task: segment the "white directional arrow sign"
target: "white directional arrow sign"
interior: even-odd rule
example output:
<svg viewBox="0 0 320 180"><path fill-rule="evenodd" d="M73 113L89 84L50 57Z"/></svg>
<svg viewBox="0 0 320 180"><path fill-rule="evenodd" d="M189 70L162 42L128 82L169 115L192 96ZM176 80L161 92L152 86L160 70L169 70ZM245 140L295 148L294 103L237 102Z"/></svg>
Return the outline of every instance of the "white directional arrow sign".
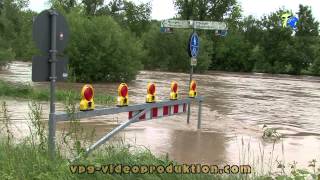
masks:
<svg viewBox="0 0 320 180"><path fill-rule="evenodd" d="M195 29L212 30L227 30L227 26L226 23L221 22L209 21L194 21L194 27Z"/></svg>
<svg viewBox="0 0 320 180"><path fill-rule="evenodd" d="M222 22L208 21L202 21L184 20L165 20L161 22L161 27L172 28L190 28L206 30L227 30L227 26L226 23Z"/></svg>
<svg viewBox="0 0 320 180"><path fill-rule="evenodd" d="M161 26L169 28L190 28L189 21L187 20L165 20L161 22Z"/></svg>

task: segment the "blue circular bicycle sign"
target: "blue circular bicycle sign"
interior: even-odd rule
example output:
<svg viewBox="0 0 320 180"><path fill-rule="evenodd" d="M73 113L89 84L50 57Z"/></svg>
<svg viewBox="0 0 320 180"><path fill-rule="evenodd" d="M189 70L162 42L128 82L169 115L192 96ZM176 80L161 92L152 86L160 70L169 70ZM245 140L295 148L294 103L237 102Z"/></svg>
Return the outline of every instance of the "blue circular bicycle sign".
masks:
<svg viewBox="0 0 320 180"><path fill-rule="evenodd" d="M188 50L189 52L189 56L195 58L198 56L199 50L199 35L198 37L197 33L194 32L190 37L189 42L189 46Z"/></svg>

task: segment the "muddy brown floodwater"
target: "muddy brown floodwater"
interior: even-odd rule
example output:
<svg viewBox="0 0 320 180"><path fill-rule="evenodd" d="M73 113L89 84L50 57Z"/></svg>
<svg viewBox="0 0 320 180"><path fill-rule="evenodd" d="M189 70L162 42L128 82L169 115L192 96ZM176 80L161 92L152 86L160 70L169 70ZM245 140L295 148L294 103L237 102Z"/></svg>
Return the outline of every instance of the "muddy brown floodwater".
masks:
<svg viewBox="0 0 320 180"><path fill-rule="evenodd" d="M133 124L117 136L134 145L140 145L150 148L155 154L160 155L168 153L169 157L182 163L238 164L244 163L268 168L269 162L283 161L287 164L294 161L298 162L298 166L307 166L309 161L313 159L320 159L320 77L255 74L248 74L213 72L206 74L193 76L198 83L198 91L200 95L205 97L203 108L203 116L201 132L196 129L197 107L192 108L191 124L186 124L186 115L175 116L167 118ZM178 81L181 95L186 98L187 90L188 74L146 71L141 71L136 80L129 84L129 94L132 103L143 103L145 99L146 86L148 82L155 82L157 86L157 95L160 100L168 97L170 88L170 81ZM0 78L13 83L28 83L36 87L40 86L47 87L46 83L31 83L31 63L13 62L8 69L0 71ZM9 112L16 127L17 136L25 136L29 130L27 124L28 102L15 100L7 100ZM127 114L119 114L119 115L100 117L82 120L82 126L96 129L96 139L104 135L119 123L127 119ZM262 129L263 123L275 129L285 137L276 143L266 142L262 139L263 130ZM105 84L93 84L97 91L116 96L118 83L107 83ZM66 89L72 88L80 91L82 84L74 84L59 83L57 88ZM44 118L48 113L48 104L43 102ZM58 132L66 127L66 123L58 123ZM58 110L62 112L63 106L58 103Z"/></svg>

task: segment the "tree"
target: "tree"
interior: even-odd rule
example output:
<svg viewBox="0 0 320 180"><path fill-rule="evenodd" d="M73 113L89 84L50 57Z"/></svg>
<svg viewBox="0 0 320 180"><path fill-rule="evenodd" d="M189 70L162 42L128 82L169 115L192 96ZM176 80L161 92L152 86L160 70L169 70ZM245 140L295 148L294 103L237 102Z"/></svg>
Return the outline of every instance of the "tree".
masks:
<svg viewBox="0 0 320 180"><path fill-rule="evenodd" d="M139 36L147 29L148 29L149 25L150 18L151 12L151 4L149 3L144 4L136 5L133 3L128 1L124 1L125 16L124 23L126 25L130 28L131 31L135 33Z"/></svg>
<svg viewBox="0 0 320 180"><path fill-rule="evenodd" d="M84 5L85 11L87 15L95 15L99 8L104 4L104 0L82 0L82 4Z"/></svg>
<svg viewBox="0 0 320 180"><path fill-rule="evenodd" d="M35 13L28 10L23 10L28 6L29 0L4 0L1 1L2 7L0 17L0 38L2 42L0 45L0 51L3 51L0 58L4 60L8 60L16 58L26 59L30 59L31 57L30 53L34 50L34 45L31 37L32 23L32 17Z"/></svg>
<svg viewBox="0 0 320 180"><path fill-rule="evenodd" d="M198 20L210 20L221 21L226 18L230 16L231 12L237 9L233 7L237 6L237 4L236 0L223 0L225 1L217 0L176 0L174 4L175 4L175 6L178 11L179 18L189 20L189 19Z"/></svg>
<svg viewBox="0 0 320 180"><path fill-rule="evenodd" d="M68 12L73 8L77 6L78 4L77 0L50 0L51 5L55 7L61 7L65 10L64 11Z"/></svg>
<svg viewBox="0 0 320 180"><path fill-rule="evenodd" d="M141 61L144 59L145 55L141 42L137 39L128 31L121 28L111 17L105 16L94 16L88 17L76 11L67 15L71 32L71 36L68 48L65 50L70 59L70 65L72 70L75 75L78 82L107 81L129 81L135 78L136 75L142 67Z"/></svg>
<svg viewBox="0 0 320 180"><path fill-rule="evenodd" d="M248 60L250 49L250 45L248 41L244 39L244 36L239 33L232 33L234 34L229 34L226 38L220 41L217 45L217 46L214 58L213 56L212 66L213 68L218 70L237 71L243 71L250 72L254 66L254 62L249 62Z"/></svg>
<svg viewBox="0 0 320 180"><path fill-rule="evenodd" d="M247 40L254 46L261 43L264 31L263 30L262 24L259 20L254 18L253 16L249 15L250 16L246 17L241 21L239 31L243 34L245 39Z"/></svg>
<svg viewBox="0 0 320 180"><path fill-rule="evenodd" d="M307 6L300 5L299 7L298 18L299 20L297 24L297 31L295 37L296 48L298 52L300 59L300 63L296 64L294 67L299 70L300 69L308 69L308 67L312 65L317 57L316 51L313 49L317 48L319 39L317 38L319 34L319 24L315 19L312 14L311 8Z"/></svg>
<svg viewBox="0 0 320 180"><path fill-rule="evenodd" d="M297 29L296 36L299 37L299 36L302 37L302 36L307 37L311 37L311 36L315 37L319 35L319 22L316 21L312 14L312 11L310 7L306 6L304 6L300 4L299 7L298 18L299 20L297 24Z"/></svg>
<svg viewBox="0 0 320 180"><path fill-rule="evenodd" d="M114 0L110 2L108 6L110 11L110 15L114 17L122 26L122 27L130 29L130 30L138 36L140 36L149 28L151 16L151 4L149 3L142 3L138 5L137 5L130 1L122 0Z"/></svg>

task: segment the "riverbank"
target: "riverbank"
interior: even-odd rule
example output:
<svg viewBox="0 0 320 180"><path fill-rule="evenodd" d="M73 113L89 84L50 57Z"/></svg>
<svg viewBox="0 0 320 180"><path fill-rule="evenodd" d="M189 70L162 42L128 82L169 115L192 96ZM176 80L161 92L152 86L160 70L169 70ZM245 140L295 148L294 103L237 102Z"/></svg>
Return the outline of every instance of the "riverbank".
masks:
<svg viewBox="0 0 320 180"><path fill-rule="evenodd" d="M49 101L50 97L49 89L35 88L29 85L22 85L12 84L2 80L0 80L0 97L7 97L17 99L37 100L38 101ZM56 100L62 102L66 101L66 97L72 98L69 100L75 101L79 101L81 98L80 92L72 90L56 90ZM113 104L115 103L115 99L113 96L101 94L95 94L95 103L104 105Z"/></svg>
<svg viewBox="0 0 320 180"><path fill-rule="evenodd" d="M147 150L135 150L135 152L131 152L131 147L114 147L110 146L105 148L88 159L78 161L74 166L69 165L69 161L61 154L57 154L56 159L52 161L47 155L47 151L42 149L38 146L32 146L26 142L14 145L2 142L0 145L0 163L1 167L0 174L0 179L191 179L212 179L214 176L204 174L198 175L166 174L151 173L137 174L139 173L123 174L111 173L106 170L98 171L94 173L90 170L89 172L79 172L76 165L82 165L86 166L91 165L98 167L111 164L117 165L119 164L131 166L131 167L139 165L151 165L167 167L169 164L174 163L168 159L155 157L152 153Z"/></svg>
<svg viewBox="0 0 320 180"><path fill-rule="evenodd" d="M155 157L149 150L135 147L122 145L116 146L111 145L103 147L98 151L93 154L74 163L70 163L70 160L63 155L59 150L54 161L48 157L48 152L45 146L33 143L31 136L19 144L14 144L1 136L0 149L0 167L0 179L166 179L182 179L187 180L200 179L198 180L215 179L227 180L236 179L316 179L318 174L309 171L296 169L290 174L275 175L270 172L263 175L256 175L252 166L252 174L233 174L230 170L230 174L226 173L222 175L210 174L193 174L191 169L183 172L183 170L178 170L178 174L166 169L179 163L172 161L167 157ZM133 170L135 166L140 168L143 167L154 166L153 172L149 173L141 169L144 173L138 173ZM124 170L124 166L131 167L131 172L127 174L123 173L128 171ZM116 167L121 164L122 170L116 169ZM181 168L184 165L179 164ZM114 169L110 169L111 165ZM166 172L162 174L158 172ZM156 168L161 167L160 170Z"/></svg>

